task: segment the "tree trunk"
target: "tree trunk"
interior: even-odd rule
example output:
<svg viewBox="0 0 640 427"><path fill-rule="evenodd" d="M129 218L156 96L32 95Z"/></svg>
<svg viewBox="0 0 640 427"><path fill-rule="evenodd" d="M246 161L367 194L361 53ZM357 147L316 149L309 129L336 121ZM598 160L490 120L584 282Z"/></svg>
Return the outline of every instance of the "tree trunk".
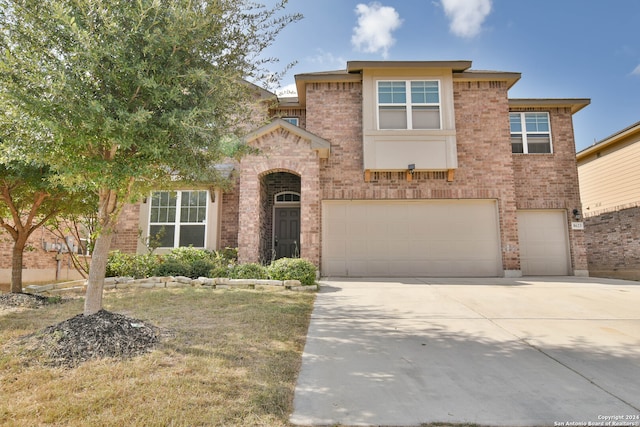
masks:
<svg viewBox="0 0 640 427"><path fill-rule="evenodd" d="M12 254L12 263L11 282L10 293L22 293L22 281L23 259L23 255L24 249L26 245L26 238L18 238L14 243Z"/></svg>
<svg viewBox="0 0 640 427"><path fill-rule="evenodd" d="M101 189L99 192L99 208L97 213L98 233L95 243L92 255L87 284L87 288L83 315L87 316L96 313L102 309L102 300L107 261L113 234L113 228L117 221L119 215L118 202L118 196L116 191L108 189Z"/></svg>
<svg viewBox="0 0 640 427"><path fill-rule="evenodd" d="M113 234L111 230L105 230L96 238L89 271L84 309L84 315L86 316L97 313L102 307L102 300L107 261L112 238Z"/></svg>

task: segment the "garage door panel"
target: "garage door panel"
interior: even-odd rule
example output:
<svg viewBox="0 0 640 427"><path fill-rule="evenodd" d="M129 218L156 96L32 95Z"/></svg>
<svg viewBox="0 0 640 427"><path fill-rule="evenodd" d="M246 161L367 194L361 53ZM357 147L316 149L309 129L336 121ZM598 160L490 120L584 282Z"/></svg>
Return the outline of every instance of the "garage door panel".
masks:
<svg viewBox="0 0 640 427"><path fill-rule="evenodd" d="M496 276L501 274L501 262L496 201L480 200L430 201L327 201L323 203L323 214L322 275L371 276ZM332 245L328 240L336 239L346 242L346 253L341 250L343 246ZM340 236L325 228L338 226L341 231ZM330 261L341 256L345 257L344 263ZM337 246L339 253L333 251Z"/></svg>
<svg viewBox="0 0 640 427"><path fill-rule="evenodd" d="M523 210L518 212L518 229L520 245L521 268L523 275L569 275L570 264L566 218L565 212L561 210Z"/></svg>

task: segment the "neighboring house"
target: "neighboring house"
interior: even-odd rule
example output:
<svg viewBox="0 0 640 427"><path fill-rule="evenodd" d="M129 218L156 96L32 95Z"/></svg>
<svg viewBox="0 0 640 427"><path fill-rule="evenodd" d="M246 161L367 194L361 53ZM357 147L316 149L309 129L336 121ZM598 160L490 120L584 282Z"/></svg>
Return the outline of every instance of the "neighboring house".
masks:
<svg viewBox="0 0 640 427"><path fill-rule="evenodd" d="M235 186L226 191L204 187L153 193L139 204L126 206L112 247L131 252L145 252L144 239L160 230L163 249L185 245L209 248L238 247L240 262L266 262L282 256L301 256L318 265L322 276L457 276L588 275L583 229L573 229L574 211L581 212L572 115L589 104L589 99L509 99L508 90L520 79L520 73L471 70L471 61L348 61L346 70L296 75L298 98L278 98L271 93L264 105L264 115L274 120L246 135L246 142L260 151L236 163L228 166Z"/></svg>
<svg viewBox="0 0 640 427"><path fill-rule="evenodd" d="M78 240L72 233L66 233L64 239L43 227L34 231L23 254L23 282L39 282L59 280L70 280L81 279L82 275L75 268L70 254L70 250L76 253L80 259L87 256L87 239ZM4 230L0 230L0 284L8 284L11 280L11 271L13 240Z"/></svg>
<svg viewBox="0 0 640 427"><path fill-rule="evenodd" d="M640 280L640 121L577 153L577 157L581 196L585 221L585 234L590 274L596 276Z"/></svg>

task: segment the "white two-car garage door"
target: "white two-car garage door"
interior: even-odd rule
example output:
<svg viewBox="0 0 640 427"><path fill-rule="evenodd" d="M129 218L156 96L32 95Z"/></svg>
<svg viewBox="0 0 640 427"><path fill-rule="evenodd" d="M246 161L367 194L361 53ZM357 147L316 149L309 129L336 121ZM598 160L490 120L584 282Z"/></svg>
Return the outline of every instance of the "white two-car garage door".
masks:
<svg viewBox="0 0 640 427"><path fill-rule="evenodd" d="M385 277L432 276L449 277L472 276L498 276L502 274L497 206L494 200L415 200L387 201L325 201L322 205L322 258L321 273L325 276L376 276Z"/></svg>

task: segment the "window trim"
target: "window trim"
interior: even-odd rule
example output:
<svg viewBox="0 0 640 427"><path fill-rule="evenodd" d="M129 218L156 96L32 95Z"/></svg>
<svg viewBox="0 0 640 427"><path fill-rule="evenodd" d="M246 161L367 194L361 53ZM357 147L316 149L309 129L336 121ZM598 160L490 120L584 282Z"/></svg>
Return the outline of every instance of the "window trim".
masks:
<svg viewBox="0 0 640 427"><path fill-rule="evenodd" d="M173 246L159 246L158 249L172 249L180 247L180 229L182 225L197 225L202 224L204 227L203 246L192 246L195 248L202 249L206 248L209 229L208 225L210 212L209 192L207 190L193 189L179 189L175 190L155 190L150 192L147 231L147 235L151 238L151 226L174 226ZM195 193L203 192L206 193L204 208L205 208L204 219L200 222L181 222L182 208L182 192ZM151 219L153 208L153 197L154 193L161 193L164 192L169 193L176 192L175 219L173 222L153 222Z"/></svg>
<svg viewBox="0 0 640 427"><path fill-rule="evenodd" d="M545 111L509 111L510 135L511 139L514 135L518 135L522 138L523 149L523 153L515 153L512 148L512 154L554 154L551 124L551 118L549 112ZM547 135L549 139L549 152L543 153L529 153L528 135ZM547 116L548 131L526 131L526 114L543 114ZM515 133L511 128L511 115L519 115L521 131Z"/></svg>
<svg viewBox="0 0 640 427"><path fill-rule="evenodd" d="M443 130L443 110L442 83L441 79L435 78L433 79L381 79L375 80L376 121L376 129L382 131L438 131ZM406 116L407 128L396 128L392 129L386 128L381 128L380 123L380 106L395 107L403 106L406 110ZM433 82L437 83L438 95L438 103L414 103L411 99L411 82ZM438 107L438 116L439 126L436 128L413 128L413 107ZM405 103L380 103L380 83L394 83L403 81L405 90Z"/></svg>
<svg viewBox="0 0 640 427"><path fill-rule="evenodd" d="M274 204L278 205L291 204L295 204L299 205L301 202L301 194L297 192L293 191L283 191L274 195ZM286 199L289 195L293 199L298 199L296 200L277 200L282 197Z"/></svg>

